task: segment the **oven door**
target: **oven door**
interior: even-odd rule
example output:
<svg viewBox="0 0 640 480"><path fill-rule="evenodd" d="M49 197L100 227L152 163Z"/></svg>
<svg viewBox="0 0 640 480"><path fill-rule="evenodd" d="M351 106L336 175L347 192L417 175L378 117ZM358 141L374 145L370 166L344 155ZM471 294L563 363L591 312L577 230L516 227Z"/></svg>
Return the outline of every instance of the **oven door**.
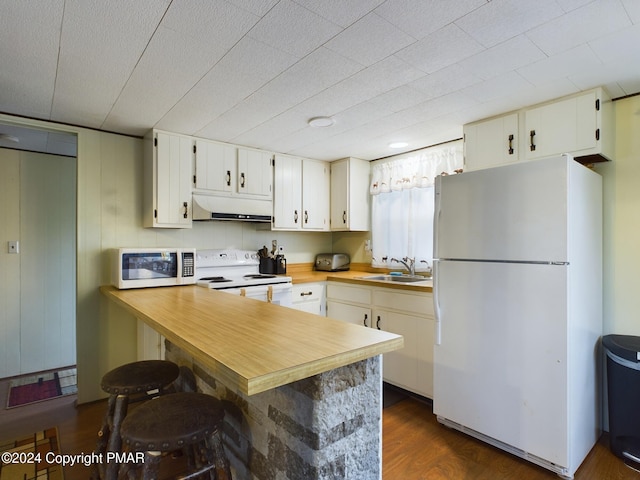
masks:
<svg viewBox="0 0 640 480"><path fill-rule="evenodd" d="M220 291L237 295L241 295L246 297L268 302L279 305L290 307L292 303L292 283L281 283L279 284L252 286L223 289Z"/></svg>

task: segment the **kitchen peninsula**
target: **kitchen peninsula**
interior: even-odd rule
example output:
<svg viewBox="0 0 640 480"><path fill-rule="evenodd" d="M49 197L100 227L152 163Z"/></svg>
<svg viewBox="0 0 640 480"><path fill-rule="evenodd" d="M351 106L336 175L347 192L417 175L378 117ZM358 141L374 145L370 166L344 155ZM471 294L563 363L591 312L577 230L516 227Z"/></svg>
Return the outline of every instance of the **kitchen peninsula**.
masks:
<svg viewBox="0 0 640 480"><path fill-rule="evenodd" d="M401 336L250 299L192 286L126 290L102 287L102 293L167 338L167 358L192 369L197 378L199 389L221 399L226 404L225 431L225 446L238 479L302 478L307 479L342 478L381 479L381 441L382 377L381 354L401 348L404 340Z"/></svg>

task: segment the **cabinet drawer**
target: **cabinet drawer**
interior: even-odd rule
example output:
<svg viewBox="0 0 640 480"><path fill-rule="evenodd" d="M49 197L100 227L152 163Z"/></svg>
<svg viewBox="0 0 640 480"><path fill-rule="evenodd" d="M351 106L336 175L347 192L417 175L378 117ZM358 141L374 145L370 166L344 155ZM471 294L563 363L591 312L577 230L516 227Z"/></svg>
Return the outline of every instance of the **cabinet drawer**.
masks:
<svg viewBox="0 0 640 480"><path fill-rule="evenodd" d="M356 287L348 285L336 283L329 283L327 286L327 298L351 303L363 304L369 306L371 303L371 289L364 287Z"/></svg>
<svg viewBox="0 0 640 480"><path fill-rule="evenodd" d="M292 289L292 301L294 304L299 303L312 302L316 302L322 300L324 295L324 285L318 284L303 284L299 285L294 285Z"/></svg>
<svg viewBox="0 0 640 480"><path fill-rule="evenodd" d="M433 301L433 296L430 294L412 294L400 293L396 290L384 289L377 290L373 296L375 306L412 313L412 314L434 316Z"/></svg>

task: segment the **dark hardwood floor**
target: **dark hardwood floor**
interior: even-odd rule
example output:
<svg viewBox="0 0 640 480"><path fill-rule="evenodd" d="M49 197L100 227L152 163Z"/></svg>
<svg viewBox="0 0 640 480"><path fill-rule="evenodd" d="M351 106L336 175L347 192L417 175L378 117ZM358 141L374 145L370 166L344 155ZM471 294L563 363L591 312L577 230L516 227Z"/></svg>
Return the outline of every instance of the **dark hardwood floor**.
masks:
<svg viewBox="0 0 640 480"><path fill-rule="evenodd" d="M429 403L412 398L404 398L383 410L383 480L455 480L459 479L516 480L551 480L559 478L557 475L437 423ZM0 412L0 440L15 438L17 434L30 433L38 429L57 426L59 432L62 452L67 454L90 453L95 446L96 436L107 402L102 401L76 406L73 396L60 399ZM576 480L640 480L640 475L627 467L610 452L605 435L591 452L575 476ZM65 480L87 480L89 473L88 468L82 465L64 468ZM0 398L6 398L6 391L0 383Z"/></svg>

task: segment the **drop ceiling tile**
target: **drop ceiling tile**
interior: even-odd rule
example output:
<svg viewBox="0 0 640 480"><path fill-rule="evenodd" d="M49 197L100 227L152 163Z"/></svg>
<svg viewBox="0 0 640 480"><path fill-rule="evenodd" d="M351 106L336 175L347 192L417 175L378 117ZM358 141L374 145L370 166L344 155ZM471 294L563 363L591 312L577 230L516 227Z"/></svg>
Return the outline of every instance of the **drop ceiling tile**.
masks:
<svg viewBox="0 0 640 480"><path fill-rule="evenodd" d="M568 78L581 89L583 90L599 86L606 86L611 84L614 87L610 93L613 97L621 96L615 85L616 84L623 90L625 95L640 93L640 79L638 75L637 63L630 63L625 60L606 63L599 70L586 71L579 74L572 75Z"/></svg>
<svg viewBox="0 0 640 480"><path fill-rule="evenodd" d="M545 83L550 81L567 77L572 74L578 74L590 70L602 68L602 63L589 46L582 45L572 49L544 59L540 61L522 68L518 69L518 73L524 78L532 84L537 85Z"/></svg>
<svg viewBox="0 0 640 480"><path fill-rule="evenodd" d="M223 0L191 0L187 2L182 2L171 6L162 20L162 26L192 37L202 46L207 46L227 50L235 44L260 20L259 16L242 9Z"/></svg>
<svg viewBox="0 0 640 480"><path fill-rule="evenodd" d="M253 28L248 35L271 46L301 58L313 51L340 32L342 28L290 0L282 0L267 13Z"/></svg>
<svg viewBox="0 0 640 480"><path fill-rule="evenodd" d="M619 0L597 0L570 12L528 32L527 36L547 54L551 56L575 47L583 43L589 42L629 26L631 23L627 14Z"/></svg>
<svg viewBox="0 0 640 480"><path fill-rule="evenodd" d="M567 78L554 78L554 79L536 84L518 91L516 96L502 98L502 100L510 102L512 104L519 103L520 107L524 107L533 105L579 92L580 90L573 81Z"/></svg>
<svg viewBox="0 0 640 480"><path fill-rule="evenodd" d="M307 122L308 116L294 109L290 109L249 130L233 138L233 142L242 145L250 145L258 147L263 147L270 144L275 140L296 133L305 128L309 128Z"/></svg>
<svg viewBox="0 0 640 480"><path fill-rule="evenodd" d="M309 112L311 116L318 115L332 115L383 93L398 86L403 85L425 74L395 56L391 56L367 68L360 71L312 97L298 105L297 108Z"/></svg>
<svg viewBox="0 0 640 480"><path fill-rule="evenodd" d="M537 47L524 35L520 35L494 46L473 56L463 60L457 64L463 69L485 80L505 73L547 58L545 54Z"/></svg>
<svg viewBox="0 0 640 480"><path fill-rule="evenodd" d="M156 124L157 128L188 134L193 134L204 127L214 119L242 101L299 60L295 57L248 37L244 37Z"/></svg>
<svg viewBox="0 0 640 480"><path fill-rule="evenodd" d="M433 33L485 4L487 0L457 0L453 2L444 2L440 0L388 0L374 11L415 38L421 39Z"/></svg>
<svg viewBox="0 0 640 480"><path fill-rule="evenodd" d="M483 50L483 47L466 33L454 24L451 24L433 33L416 43L395 54L400 58L426 73L432 73L462 60Z"/></svg>
<svg viewBox="0 0 640 480"><path fill-rule="evenodd" d="M481 44L487 48L503 42L520 34L560 16L564 13L555 0L541 0L534 2L530 2L519 0L493 0L454 22Z"/></svg>
<svg viewBox="0 0 640 480"><path fill-rule="evenodd" d="M565 12L569 12L585 5L592 2L594 0L556 0L560 6Z"/></svg>
<svg viewBox="0 0 640 480"><path fill-rule="evenodd" d="M324 46L331 50L366 66L373 64L403 48L415 42L415 39L411 37L378 15L372 13L367 15L328 41Z"/></svg>
<svg viewBox="0 0 640 480"><path fill-rule="evenodd" d="M393 112L401 111L410 107L417 102L420 103L432 98L432 96L418 89L408 85L403 85L370 99L369 102L377 106L382 109Z"/></svg>
<svg viewBox="0 0 640 480"><path fill-rule="evenodd" d="M60 33L63 15L64 2L60 0L46 2L14 2L8 1L0 2L0 86L0 111L44 119L50 119L51 101L54 89Z"/></svg>
<svg viewBox="0 0 640 480"><path fill-rule="evenodd" d="M435 98L452 93L469 86L480 82L481 79L458 64L454 64L428 75L426 75L408 84L411 88L419 91L426 95L426 99Z"/></svg>
<svg viewBox="0 0 640 480"><path fill-rule="evenodd" d="M635 24L640 23L640 3L636 0L622 0L625 9L631 20Z"/></svg>
<svg viewBox="0 0 640 480"><path fill-rule="evenodd" d="M318 49L298 62L259 90L256 95L267 98L274 103L280 105L282 111L302 102L345 79L362 69L361 65L322 47Z"/></svg>
<svg viewBox="0 0 640 480"><path fill-rule="evenodd" d="M636 66L640 65L640 23L624 29L615 33L604 36L590 42L589 45L595 54L605 63L627 62L633 64L634 62Z"/></svg>
<svg viewBox="0 0 640 480"><path fill-rule="evenodd" d="M139 1L125 10L113 3L95 1L69 2L65 9L64 26L62 32L55 91L52 108L52 117L61 122L74 123L96 128L101 126L147 45L149 37L153 34L166 9L167 2ZM92 63L92 68L87 68L87 59L100 59Z"/></svg>
<svg viewBox="0 0 640 480"><path fill-rule="evenodd" d="M316 0L293 0L298 4L303 6L330 21L345 28L352 24L369 13L379 5L386 0L362 0L346 2L343 0L326 0L319 2Z"/></svg>
<svg viewBox="0 0 640 480"><path fill-rule="evenodd" d="M261 17L263 16L277 4L279 0L227 0L228 2L237 6L245 10Z"/></svg>
<svg viewBox="0 0 640 480"><path fill-rule="evenodd" d="M468 87L460 91L481 103L507 96L516 96L521 91L526 90L532 85L522 77L515 72L509 72L505 74Z"/></svg>
<svg viewBox="0 0 640 480"><path fill-rule="evenodd" d="M105 122L102 128L113 131L127 131L142 134L158 122L166 112L174 105L206 74L220 58L224 52L222 50L216 51L208 46L204 48L194 39L161 26L156 32Z"/></svg>

